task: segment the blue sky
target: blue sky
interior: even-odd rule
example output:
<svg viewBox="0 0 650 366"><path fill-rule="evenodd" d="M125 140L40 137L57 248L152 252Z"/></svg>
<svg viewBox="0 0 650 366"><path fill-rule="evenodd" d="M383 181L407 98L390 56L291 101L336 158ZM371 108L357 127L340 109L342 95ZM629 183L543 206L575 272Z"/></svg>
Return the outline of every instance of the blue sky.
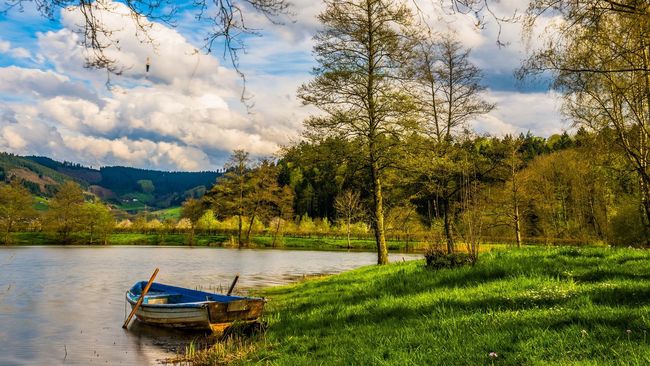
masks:
<svg viewBox="0 0 650 366"><path fill-rule="evenodd" d="M279 147L299 138L302 122L315 109L302 106L295 96L296 89L311 78L313 34L319 28L315 17L322 9L321 2L306 0L294 1L293 16L281 25L272 24L259 14L246 14L250 26L264 30L261 37L246 37L247 52L240 54L241 68L248 80L247 89L255 106L249 111L239 100L241 81L218 48L208 56L201 50L206 29L192 21L191 13L182 13L175 28L153 22L152 32L157 46L139 42L124 7L114 2L115 14L104 14L105 21L117 30L115 37L120 40L121 49L110 54L126 68L123 76L107 75L105 71L84 69L84 52L74 31L81 18L77 11L57 11L54 20L47 20L27 5L22 13L15 10L0 16L0 150L26 155L35 154L95 166L118 164L158 169L185 170L201 170L221 168L232 149L243 148L258 156L272 156ZM431 2L423 5L427 20L435 31L453 31L466 46L473 48L472 59L485 72L486 98L498 105L494 111L471 122L476 131L496 135L529 131L544 136L560 132L568 127L558 112L559 100L540 83L517 88L512 72L527 52L518 25L505 24L502 39L511 43L507 48L496 47L497 29L493 24L479 31L469 16L445 15ZM506 14L513 11L519 1L500 1L497 10ZM148 74L143 71L148 57L152 68ZM109 76L113 88L108 89L105 84Z"/></svg>

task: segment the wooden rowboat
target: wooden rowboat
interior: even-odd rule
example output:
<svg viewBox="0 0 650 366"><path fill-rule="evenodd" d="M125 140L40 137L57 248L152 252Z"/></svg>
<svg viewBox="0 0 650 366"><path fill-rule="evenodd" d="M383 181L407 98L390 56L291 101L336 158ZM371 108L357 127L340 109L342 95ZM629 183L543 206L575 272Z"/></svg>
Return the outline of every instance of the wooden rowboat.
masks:
<svg viewBox="0 0 650 366"><path fill-rule="evenodd" d="M139 321L146 324L159 326L200 330L210 330L217 333L222 332L234 322L256 322L262 314L266 299L260 298L222 295L161 284L153 282L145 296L135 315ZM126 298L133 309L148 281L143 281L135 284L126 294Z"/></svg>

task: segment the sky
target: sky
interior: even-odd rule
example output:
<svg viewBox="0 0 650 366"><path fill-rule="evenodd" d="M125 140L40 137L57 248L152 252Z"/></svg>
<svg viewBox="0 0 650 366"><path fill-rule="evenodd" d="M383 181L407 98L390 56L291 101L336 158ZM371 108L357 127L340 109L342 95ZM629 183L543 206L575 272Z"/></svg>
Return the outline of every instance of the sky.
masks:
<svg viewBox="0 0 650 366"><path fill-rule="evenodd" d="M257 157L271 157L283 146L299 140L303 119L317 111L313 107L303 106L296 96L298 87L312 78L314 34L320 28L316 17L324 5L316 0L294 0L290 15L273 22L254 12L244 13L248 25L261 31L259 37L245 37L246 52L240 54L240 69L246 75L250 109L240 101L242 81L219 48L207 55L203 50L206 27L194 21L188 8L180 12L175 28L152 20L150 33L155 43L141 42L126 6L105 0L113 11L100 14L121 47L107 51L124 69L122 76L110 75L104 70L85 68L85 52L76 33L82 17L76 8L57 9L52 20L46 19L27 3L22 11L15 9L0 15L0 150L21 155L41 155L94 167L120 165L163 170L199 171L221 169L233 149L244 149ZM478 30L473 16L454 13L435 0L418 0L424 21L436 32L453 32L464 45L472 49L471 60L484 71L485 98L497 105L493 111L472 121L471 125L478 133L496 135L531 132L546 137L570 128L559 112L560 100L542 84L517 85L512 73L539 37L522 38L520 25L504 23L499 37L499 28L493 19L486 18L487 24ZM495 14L512 15L523 2L515 0L493 2ZM497 40L509 44L505 47L497 46ZM150 72L144 71L149 58Z"/></svg>

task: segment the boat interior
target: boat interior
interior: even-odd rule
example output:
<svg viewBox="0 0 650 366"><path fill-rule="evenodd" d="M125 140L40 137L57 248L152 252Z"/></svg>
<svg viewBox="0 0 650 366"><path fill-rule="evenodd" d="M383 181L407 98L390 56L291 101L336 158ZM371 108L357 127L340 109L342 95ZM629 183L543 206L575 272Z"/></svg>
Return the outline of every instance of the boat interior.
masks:
<svg viewBox="0 0 650 366"><path fill-rule="evenodd" d="M181 304L202 303L210 301L223 302L227 303L236 300L246 299L245 297L235 296L229 296L211 293L195 290L156 283L154 282L145 296L142 304ZM128 296L133 301L137 301L147 283L146 280L135 284L129 291Z"/></svg>

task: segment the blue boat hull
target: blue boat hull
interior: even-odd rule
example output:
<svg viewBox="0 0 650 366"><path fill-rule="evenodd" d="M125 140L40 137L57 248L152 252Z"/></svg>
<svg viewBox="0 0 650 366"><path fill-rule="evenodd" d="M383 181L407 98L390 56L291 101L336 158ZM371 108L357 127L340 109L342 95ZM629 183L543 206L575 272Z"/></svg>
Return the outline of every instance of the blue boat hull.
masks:
<svg viewBox="0 0 650 366"><path fill-rule="evenodd" d="M153 283L149 291L145 296L141 305L136 312L136 317L140 322L151 325L178 328L205 330L210 330L214 332L221 332L234 322L256 322L262 314L265 300L261 298L222 295L161 284ZM126 298L133 308L138 300L147 281L143 281L135 284L126 294Z"/></svg>

